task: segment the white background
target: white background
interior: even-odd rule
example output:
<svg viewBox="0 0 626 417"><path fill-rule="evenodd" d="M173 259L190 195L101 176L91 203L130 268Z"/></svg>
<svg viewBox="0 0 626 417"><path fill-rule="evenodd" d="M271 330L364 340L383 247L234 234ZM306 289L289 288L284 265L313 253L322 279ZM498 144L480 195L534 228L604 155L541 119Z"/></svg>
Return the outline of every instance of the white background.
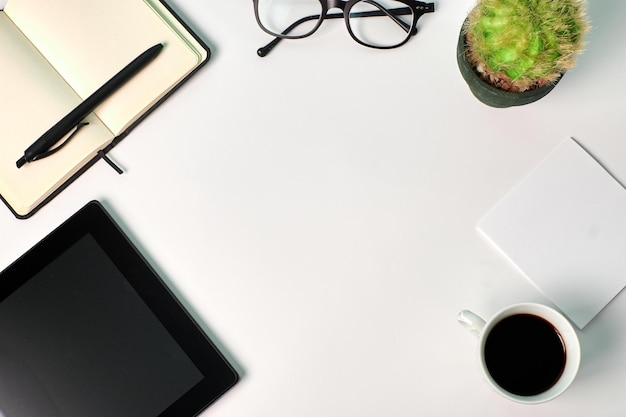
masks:
<svg viewBox="0 0 626 417"><path fill-rule="evenodd" d="M475 338L456 323L456 314L467 307L486 318L511 302L549 302L528 279L477 231L476 224L495 204L567 137L575 137L620 182L626 185L626 98L623 75L626 64L623 17L626 13L626 2L592 0L588 10L594 29L578 66L543 100L521 108L494 109L477 102L464 83L456 66L455 49L460 26L474 2L468 0L436 1L437 12L421 17L419 34L400 50L376 51L355 44L340 21L328 21L309 39L282 42L267 58L258 58L255 50L271 39L256 26L251 0L178 0L170 2L214 50L211 61L135 130L109 155L127 171L121 177L101 161L29 220L15 220L7 209L0 213L0 266L2 270L92 198L101 200L237 367L243 380L202 415L223 417L416 416L619 416L626 412L623 382L626 375L626 300L620 295L580 333L584 359L577 379L568 391L551 403L526 407L501 398L485 383L476 363Z"/></svg>

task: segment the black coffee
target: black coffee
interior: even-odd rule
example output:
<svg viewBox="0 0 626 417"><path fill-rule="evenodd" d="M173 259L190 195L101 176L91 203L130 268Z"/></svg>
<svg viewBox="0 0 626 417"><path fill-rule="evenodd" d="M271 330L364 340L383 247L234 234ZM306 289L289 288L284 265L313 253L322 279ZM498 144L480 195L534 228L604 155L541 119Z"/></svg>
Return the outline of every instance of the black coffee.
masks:
<svg viewBox="0 0 626 417"><path fill-rule="evenodd" d="M529 314L517 314L504 319L495 325L487 337L485 347L485 360L488 371L497 384L507 391L522 396L532 396L546 391L556 383L562 374L566 361L566 352L563 342L559 333L552 324L540 317Z"/></svg>

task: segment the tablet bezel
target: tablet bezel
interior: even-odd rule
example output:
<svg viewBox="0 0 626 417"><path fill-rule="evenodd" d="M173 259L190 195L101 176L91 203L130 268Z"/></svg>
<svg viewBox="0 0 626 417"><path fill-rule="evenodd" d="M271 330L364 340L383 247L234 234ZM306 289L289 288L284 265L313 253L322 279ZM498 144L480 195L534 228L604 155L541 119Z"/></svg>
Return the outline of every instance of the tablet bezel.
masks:
<svg viewBox="0 0 626 417"><path fill-rule="evenodd" d="M0 273L0 303L84 236L91 234L102 249L145 303L158 321L165 327L172 337L198 369L203 376L202 380L156 417L192 417L197 415L217 399L237 382L239 378L237 373L141 254L99 202L93 201L85 206L8 267Z"/></svg>

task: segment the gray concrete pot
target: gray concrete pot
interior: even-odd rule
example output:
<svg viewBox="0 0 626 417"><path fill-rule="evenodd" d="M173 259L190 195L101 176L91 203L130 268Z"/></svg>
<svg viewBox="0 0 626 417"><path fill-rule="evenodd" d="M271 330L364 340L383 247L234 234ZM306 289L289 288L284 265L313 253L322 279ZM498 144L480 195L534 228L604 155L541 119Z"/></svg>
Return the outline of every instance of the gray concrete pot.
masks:
<svg viewBox="0 0 626 417"><path fill-rule="evenodd" d="M484 81L467 60L466 53L467 46L463 29L461 29L458 40L457 47L457 61L459 69L465 81L476 98L488 106L499 108L503 108L528 104L538 100L550 92L555 86L558 81L547 85L523 92L509 92L495 87Z"/></svg>

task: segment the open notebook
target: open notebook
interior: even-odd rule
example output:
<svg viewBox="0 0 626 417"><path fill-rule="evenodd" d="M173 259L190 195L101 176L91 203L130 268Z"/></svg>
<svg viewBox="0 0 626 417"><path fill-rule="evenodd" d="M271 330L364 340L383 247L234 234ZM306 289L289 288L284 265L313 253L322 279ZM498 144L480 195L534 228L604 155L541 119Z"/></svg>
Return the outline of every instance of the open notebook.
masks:
<svg viewBox="0 0 626 417"><path fill-rule="evenodd" d="M155 106L208 60L211 51L163 1L153 0L9 0L0 14L0 63L3 91L0 107L0 197L17 217L26 218L52 198L114 146ZM90 124L79 130L64 148L50 157L16 168L16 161L35 140L125 66L148 48L160 42L164 45L162 52L149 64L100 105L85 120Z"/></svg>

